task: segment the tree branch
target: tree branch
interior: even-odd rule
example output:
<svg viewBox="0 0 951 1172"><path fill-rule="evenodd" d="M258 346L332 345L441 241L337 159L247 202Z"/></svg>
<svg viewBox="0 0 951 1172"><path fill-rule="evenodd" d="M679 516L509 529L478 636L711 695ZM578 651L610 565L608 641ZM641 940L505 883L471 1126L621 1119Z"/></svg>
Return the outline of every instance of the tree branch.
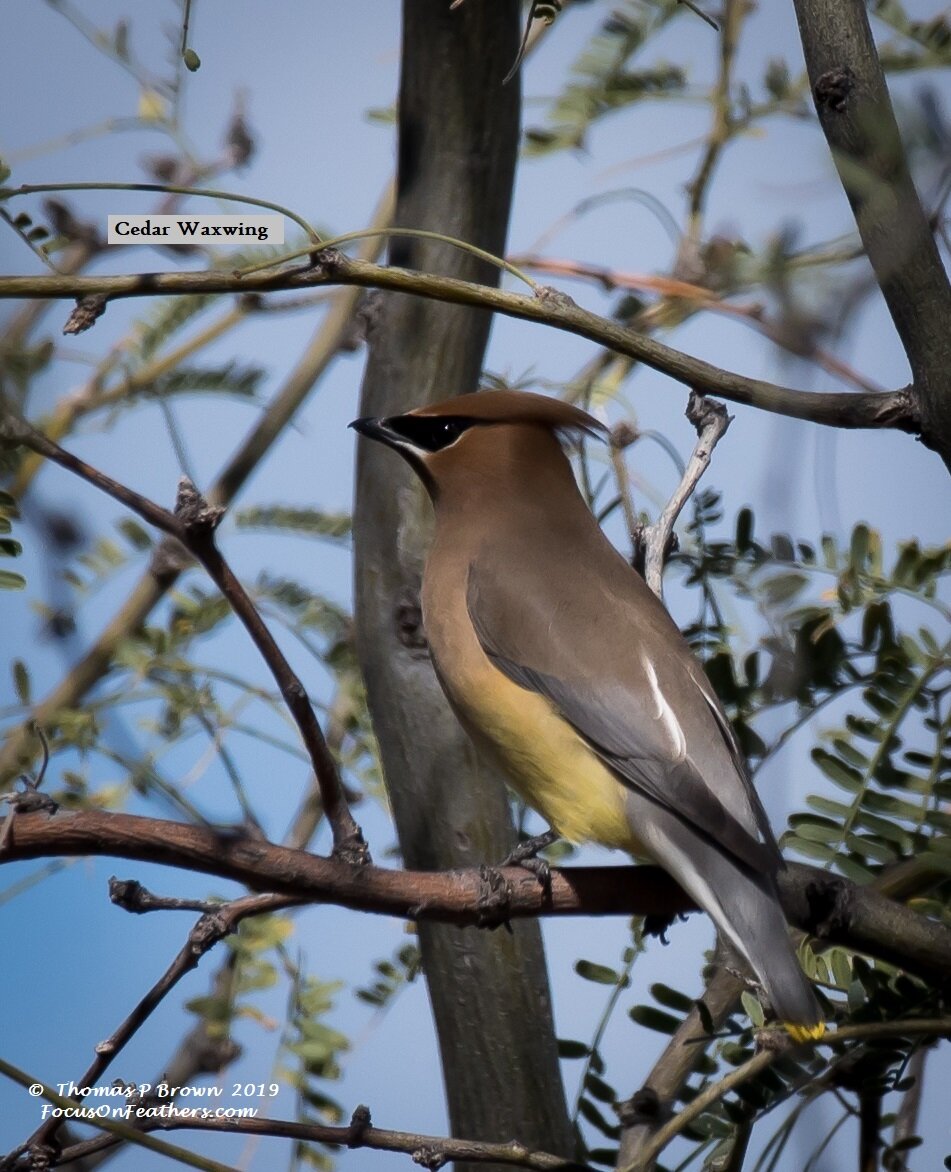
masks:
<svg viewBox="0 0 951 1172"><path fill-rule="evenodd" d="M251 274L240 278L218 271L78 277L0 277L0 297L72 298L98 293L113 298L162 294L272 292L341 284L403 292L434 300L492 310L515 318L560 328L639 361L687 385L744 405L824 425L845 428L892 428L921 435L925 443L935 448L941 439L922 428L909 388L880 394L868 392L808 392L750 378L724 370L577 306L566 294L545 288L538 297L508 292L462 280L352 259L332 250L320 253L317 266Z"/></svg>
<svg viewBox="0 0 951 1172"><path fill-rule="evenodd" d="M157 1120L145 1120L141 1131L184 1129L250 1136L273 1136L332 1145L352 1149L361 1148L407 1154L418 1165L436 1170L450 1162L489 1163L510 1165L536 1172L595 1172L591 1166L545 1152L531 1150L516 1140L498 1143L433 1136L373 1127L369 1122L369 1111L359 1106L349 1127L331 1126L272 1119L208 1120L185 1115ZM118 1141L111 1136L101 1136L64 1150L58 1162L64 1164L113 1146Z"/></svg>
<svg viewBox="0 0 951 1172"><path fill-rule="evenodd" d="M646 530L645 580L654 594L663 602L663 572L668 543L678 516L689 499L710 462L714 448L727 430L732 418L721 403L708 399L695 389L690 395L686 415L698 432L698 440L679 484L656 522Z"/></svg>
<svg viewBox="0 0 951 1172"><path fill-rule="evenodd" d="M553 869L550 899L533 875L518 867L501 870L505 885L502 897L489 908L484 878L478 868L447 872L397 871L311 855L235 833L118 813L62 811L52 815L40 812L17 815L2 863L54 856L109 856L155 862L234 880L255 891L269 891L311 901L416 920L433 920L462 926L493 923L543 915L662 915L671 918L696 906L664 870L651 866ZM928 981L946 982L951 971L951 930L872 890L808 865L791 863L778 875L781 900L788 921L826 944L838 945L883 959Z"/></svg>
<svg viewBox="0 0 951 1172"><path fill-rule="evenodd" d="M912 372L916 414L920 414L922 432L951 468L951 336L946 325L951 318L951 289L929 223L914 186L863 0L794 0L801 37L817 112L868 256L904 349Z"/></svg>

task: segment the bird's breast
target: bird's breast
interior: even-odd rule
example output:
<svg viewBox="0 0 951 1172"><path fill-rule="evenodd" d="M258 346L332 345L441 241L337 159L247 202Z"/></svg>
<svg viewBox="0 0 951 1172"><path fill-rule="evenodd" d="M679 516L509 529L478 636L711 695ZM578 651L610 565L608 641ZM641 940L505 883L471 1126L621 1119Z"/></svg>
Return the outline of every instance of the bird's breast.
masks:
<svg viewBox="0 0 951 1172"><path fill-rule="evenodd" d="M645 853L625 817L625 790L613 774L547 699L513 682L492 664L480 645L466 609L462 590L455 605L423 592L423 619L435 667L446 695L477 748L499 766L521 798L547 820L560 836L577 843L590 841L641 855Z"/></svg>

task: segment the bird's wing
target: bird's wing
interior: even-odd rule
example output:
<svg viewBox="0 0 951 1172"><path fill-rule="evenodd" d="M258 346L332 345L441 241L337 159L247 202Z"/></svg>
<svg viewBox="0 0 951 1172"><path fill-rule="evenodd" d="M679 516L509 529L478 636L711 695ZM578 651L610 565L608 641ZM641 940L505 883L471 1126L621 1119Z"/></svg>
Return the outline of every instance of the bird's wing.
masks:
<svg viewBox="0 0 951 1172"><path fill-rule="evenodd" d="M467 592L468 613L481 646L495 666L518 685L546 697L624 784L668 809L695 831L716 842L744 866L758 873L773 874L783 864L763 811L747 775L733 733L708 684L675 627L652 636L674 640L663 648L666 675L677 673L682 708L684 699L691 709L687 721L677 714L662 692L648 647L636 647L640 635L635 612L614 594L605 621L598 622L597 599L586 599L585 640L564 638L563 622L575 607L554 595L550 580L534 584L531 593L509 577L488 573L470 565ZM629 633L617 620L632 619ZM727 801L721 800L722 787L731 787ZM737 808L749 814L741 820Z"/></svg>

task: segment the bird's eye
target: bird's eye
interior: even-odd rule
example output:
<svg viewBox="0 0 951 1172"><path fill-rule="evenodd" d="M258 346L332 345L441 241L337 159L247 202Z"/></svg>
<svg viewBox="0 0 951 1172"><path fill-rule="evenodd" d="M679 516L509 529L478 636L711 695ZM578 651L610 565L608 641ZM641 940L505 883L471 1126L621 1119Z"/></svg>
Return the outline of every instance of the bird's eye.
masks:
<svg viewBox="0 0 951 1172"><path fill-rule="evenodd" d="M460 419L448 418L439 421L435 429L435 438L439 440L439 447L447 446L456 441L466 428L466 422Z"/></svg>
<svg viewBox="0 0 951 1172"><path fill-rule="evenodd" d="M450 416L439 417L407 414L387 421L389 428L415 447L431 452L435 452L450 446L473 424L473 420L462 417Z"/></svg>

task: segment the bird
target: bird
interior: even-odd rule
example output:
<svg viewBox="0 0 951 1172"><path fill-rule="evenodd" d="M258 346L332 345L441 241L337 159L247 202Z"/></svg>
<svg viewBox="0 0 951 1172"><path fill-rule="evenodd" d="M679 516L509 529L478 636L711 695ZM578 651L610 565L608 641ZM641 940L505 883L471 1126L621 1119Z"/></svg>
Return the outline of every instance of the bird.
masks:
<svg viewBox="0 0 951 1172"><path fill-rule="evenodd" d="M467 393L390 417L357 419L349 425L362 436L386 445L406 460L424 484L434 506L435 530L423 573L421 599L423 627L436 676L456 716L480 751L503 771L515 792L547 821L555 833L573 843L592 842L658 863L672 875L748 964L776 1017L797 1044L820 1038L826 1028L819 1004L796 954L779 900L777 878L785 864L728 719L698 659L661 602L610 541L587 505L574 477L565 442L582 435L604 437L608 429L588 413L564 401L524 391L491 389Z"/></svg>

